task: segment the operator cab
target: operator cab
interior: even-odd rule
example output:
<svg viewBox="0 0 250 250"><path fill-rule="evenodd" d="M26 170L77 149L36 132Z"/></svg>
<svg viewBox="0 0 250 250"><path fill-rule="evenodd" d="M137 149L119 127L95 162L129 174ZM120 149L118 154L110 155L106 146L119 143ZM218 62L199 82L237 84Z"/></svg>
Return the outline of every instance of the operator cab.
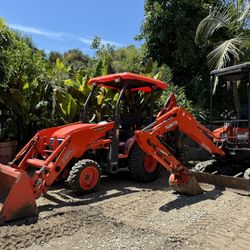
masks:
<svg viewBox="0 0 250 250"><path fill-rule="evenodd" d="M247 157L250 161L250 153L249 155L250 145L249 135L250 129L250 64L248 63L241 64L213 71L210 74L210 129L214 131L214 135L219 138L224 142L223 146L230 156L237 156L235 158L245 160ZM216 77L218 77L218 84L215 99L213 93L214 84L213 84ZM217 102L217 111L214 107ZM222 106L222 103L226 104L226 107ZM227 94L231 90L231 95ZM223 116L219 114L224 113Z"/></svg>
<svg viewBox="0 0 250 250"><path fill-rule="evenodd" d="M111 89L119 94L115 104L115 107L111 118L105 120L114 124L114 126L109 136L112 140L109 149L109 154L108 165L111 166L111 171L116 172L118 165L118 159L125 157L134 141L134 131L140 129L144 126L148 125L153 119L153 108L155 100L167 86L167 84L161 81L144 76L139 75L132 73L126 72L124 73L120 73L97 77L89 80L88 84L93 86L92 90L87 99L84 106L84 110L82 122L87 123L89 122L88 115L88 108L91 100L94 96L95 91L97 87L101 87ZM141 110L140 98L141 91L148 94L149 98L145 98L149 108L145 110ZM143 112L147 112L147 118L141 116Z"/></svg>
<svg viewBox="0 0 250 250"><path fill-rule="evenodd" d="M119 93L119 97L117 99L112 119L115 123L116 128L120 130L120 139L124 141L133 136L134 129L140 129L143 123L146 123L141 115L140 104L136 100L140 99L139 92L143 92L150 95L148 102L150 103L151 99L153 99L155 93L159 92L159 90L163 90L168 86L164 82L157 80L144 76L139 75L132 73L124 72L126 73L122 73L114 74L93 78L87 83L93 86L92 92L94 92L97 87L102 87L114 90L114 91ZM150 110L147 111L149 118L148 123L152 121L153 111L153 105L151 105ZM84 112L84 122L87 122L87 114L86 109ZM88 102L85 103L85 108L87 108ZM93 93L90 93L90 97L92 97Z"/></svg>

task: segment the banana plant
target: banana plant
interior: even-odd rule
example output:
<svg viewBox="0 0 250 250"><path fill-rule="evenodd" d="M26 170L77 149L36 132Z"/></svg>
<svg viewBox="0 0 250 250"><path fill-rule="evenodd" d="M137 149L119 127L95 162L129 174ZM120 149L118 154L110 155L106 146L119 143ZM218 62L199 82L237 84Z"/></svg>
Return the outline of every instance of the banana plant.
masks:
<svg viewBox="0 0 250 250"><path fill-rule="evenodd" d="M73 122L75 116L77 112L77 104L75 100L71 95L66 92L62 92L57 90L56 93L57 101L59 105L62 116L63 119L65 123L68 123Z"/></svg>

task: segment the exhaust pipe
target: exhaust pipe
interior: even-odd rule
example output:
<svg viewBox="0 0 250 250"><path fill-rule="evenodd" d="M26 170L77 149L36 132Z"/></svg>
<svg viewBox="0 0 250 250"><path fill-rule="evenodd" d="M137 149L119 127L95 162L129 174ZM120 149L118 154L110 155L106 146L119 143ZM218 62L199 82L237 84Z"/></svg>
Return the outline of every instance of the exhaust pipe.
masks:
<svg viewBox="0 0 250 250"><path fill-rule="evenodd" d="M0 164L0 224L5 222L38 214L38 211L33 190L32 180L30 178L23 170L19 170L6 165Z"/></svg>

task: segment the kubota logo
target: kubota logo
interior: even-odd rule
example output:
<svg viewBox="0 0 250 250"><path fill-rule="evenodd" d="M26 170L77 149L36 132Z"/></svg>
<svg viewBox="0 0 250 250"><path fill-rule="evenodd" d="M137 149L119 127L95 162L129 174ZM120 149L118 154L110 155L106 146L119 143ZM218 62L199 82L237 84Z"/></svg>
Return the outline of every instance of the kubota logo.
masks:
<svg viewBox="0 0 250 250"><path fill-rule="evenodd" d="M65 154L62 159L63 162L66 162L70 156L72 152L72 149L69 149Z"/></svg>

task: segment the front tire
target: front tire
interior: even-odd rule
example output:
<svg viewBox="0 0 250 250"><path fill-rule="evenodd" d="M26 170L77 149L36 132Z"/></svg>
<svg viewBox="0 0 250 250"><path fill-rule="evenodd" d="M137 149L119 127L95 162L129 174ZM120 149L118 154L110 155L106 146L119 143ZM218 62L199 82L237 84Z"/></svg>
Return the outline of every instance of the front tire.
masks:
<svg viewBox="0 0 250 250"><path fill-rule="evenodd" d="M153 181L157 179L159 175L159 165L155 159L151 156L143 152L137 143L136 143L131 147L128 162L128 166L131 177L135 180L141 182L149 182Z"/></svg>
<svg viewBox="0 0 250 250"><path fill-rule="evenodd" d="M77 162L72 168L69 175L68 180L70 186L72 190L78 193L82 193L83 194L93 192L96 187L99 183L101 178L101 170L100 165L96 162L92 160L88 159L84 159Z"/></svg>

